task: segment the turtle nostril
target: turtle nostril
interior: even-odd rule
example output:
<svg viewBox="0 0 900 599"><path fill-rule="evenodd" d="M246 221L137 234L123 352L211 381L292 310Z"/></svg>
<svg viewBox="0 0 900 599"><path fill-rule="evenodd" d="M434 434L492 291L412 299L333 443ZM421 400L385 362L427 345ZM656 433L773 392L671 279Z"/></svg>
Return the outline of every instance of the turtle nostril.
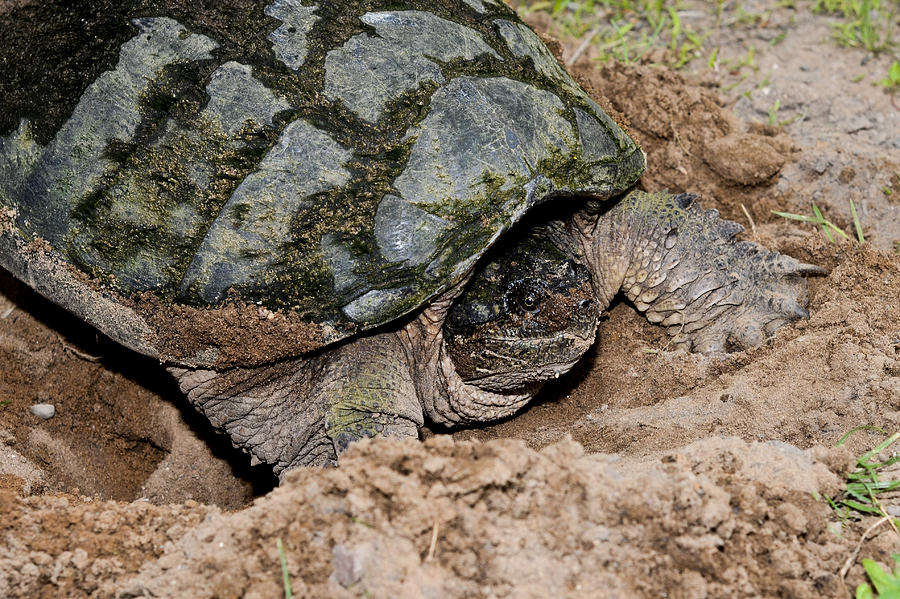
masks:
<svg viewBox="0 0 900 599"><path fill-rule="evenodd" d="M583 311L591 307L593 303L593 300L589 299L583 299L578 302L577 307L578 310Z"/></svg>

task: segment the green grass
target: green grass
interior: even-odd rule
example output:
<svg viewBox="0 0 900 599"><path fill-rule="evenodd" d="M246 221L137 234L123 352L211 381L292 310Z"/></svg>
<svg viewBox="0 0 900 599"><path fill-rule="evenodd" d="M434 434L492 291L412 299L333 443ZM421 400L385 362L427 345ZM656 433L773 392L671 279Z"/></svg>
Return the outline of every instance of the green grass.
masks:
<svg viewBox="0 0 900 599"><path fill-rule="evenodd" d="M813 216L803 215L772 210L773 214L785 218L799 221L821 226L826 238L831 242L835 241L835 234L845 239L850 239L849 235L842 229L829 220L825 219L817 205L812 203ZM852 200L849 200L851 213L857 238L860 243L864 243L865 241L855 205Z"/></svg>
<svg viewBox="0 0 900 599"><path fill-rule="evenodd" d="M848 475L845 489L840 496L828 500L831 506L845 522L855 514L888 517L878 497L900 487L900 480L884 480L880 477L884 470L900 461L900 455L894 455L881 461L878 456L898 441L900 433L894 433L874 448L861 455L857 460L855 469ZM854 433L864 429L871 429L876 427L857 427L843 436L837 445L841 445Z"/></svg>
<svg viewBox="0 0 900 599"><path fill-rule="evenodd" d="M893 93L900 89L900 63L896 60L892 62L889 68L887 77L879 81L879 85L883 86L889 91Z"/></svg>
<svg viewBox="0 0 900 599"><path fill-rule="evenodd" d="M357 524L364 526L368 528L375 528L375 525L367 521L358 518L357 516L349 515L350 520Z"/></svg>
<svg viewBox="0 0 900 599"><path fill-rule="evenodd" d="M855 599L895 599L900 599L900 555L892 554L891 556L897 565L893 572L884 570L872 559L863 559L862 564L872 584L862 583L856 588ZM874 592L872 586L874 584Z"/></svg>
<svg viewBox="0 0 900 599"><path fill-rule="evenodd" d="M834 242L834 234L848 240L850 239L849 235L842 229L830 221L824 218L821 211L815 203L812 203L813 216L803 215L772 210L773 214L785 218L810 223L816 225L821 226L826 237L830 242ZM858 243L865 243L862 227L855 204L852 199L848 199L855 233ZM770 111L770 121L773 119Z"/></svg>
<svg viewBox="0 0 900 599"><path fill-rule="evenodd" d="M285 599L293 599L290 577L288 570L285 551L281 538L279 536L276 540L276 544L278 549L282 575Z"/></svg>
<svg viewBox="0 0 900 599"><path fill-rule="evenodd" d="M561 0L538 0L524 3L519 12L524 16L537 11L548 12L556 22L562 36L572 39L580 39L585 44L593 44L600 50L600 61L615 60L626 63L634 63L642 60L655 50L656 61L678 68L695 58L701 56L706 39L711 32L697 32L682 19L682 3L677 0Z"/></svg>
<svg viewBox="0 0 900 599"><path fill-rule="evenodd" d="M847 22L835 24L835 34L840 44L852 47L862 47L871 52L876 53L890 49L896 45L893 35L898 26L897 17L900 4L897 0L817 0L816 7L830 13L842 16Z"/></svg>
<svg viewBox="0 0 900 599"><path fill-rule="evenodd" d="M855 204L852 199L849 199L850 208L854 226L854 229L857 236L857 241L860 243L865 243L865 239L863 233L860 220L859 219Z"/></svg>
<svg viewBox="0 0 900 599"><path fill-rule="evenodd" d="M4 400L0 401L0 409L4 408L11 404L11 400Z"/></svg>
<svg viewBox="0 0 900 599"><path fill-rule="evenodd" d="M710 69L717 70L722 66L728 71L756 65L720 65L721 30L736 27L753 28L765 26L775 10L794 9L793 1L778 2L771 10L761 13L748 12L741 2L731 3L722 0L706 3L687 3L680 0L524 0L519 10L523 18L539 10L550 14L556 24L559 36L566 39L581 40L583 46L592 45L599 51L599 61L616 60L623 63L646 62L680 68L697 58L703 58ZM769 42L773 45L782 42L787 32L782 32Z"/></svg>
<svg viewBox="0 0 900 599"><path fill-rule="evenodd" d="M841 18L840 22L832 24L834 35L840 44L849 47L863 48L875 54L895 48L898 42L892 37L900 28L897 17L900 10L900 0L817 0L813 7L814 12L831 14Z"/></svg>
<svg viewBox="0 0 900 599"><path fill-rule="evenodd" d="M625 63L642 62L680 68L700 57L711 70L724 70L737 77L745 66L755 69L750 49L750 59L744 63L720 64L722 58L720 50L722 31L739 27L751 29L767 27L776 11L809 10L796 7L792 0L785 0L762 12L751 12L742 1L729 3L719 0L702 3L689 3L684 0L523 0L519 10L523 17L538 11L549 13L556 25L556 34L565 39L580 40L575 56L579 56L591 45L598 51L600 61L614 60ZM900 30L900 0L815 0L812 11L832 16L834 37L841 45L863 49L875 53L897 50L900 46L897 34ZM791 29L781 31L768 42L771 46L782 42ZM891 86L898 84L890 75L885 81ZM795 14L791 14L787 22L793 22Z"/></svg>
<svg viewBox="0 0 900 599"><path fill-rule="evenodd" d="M780 108L780 100L776 99L772 107L768 112L768 123L770 126L774 126L778 124L777 115Z"/></svg>

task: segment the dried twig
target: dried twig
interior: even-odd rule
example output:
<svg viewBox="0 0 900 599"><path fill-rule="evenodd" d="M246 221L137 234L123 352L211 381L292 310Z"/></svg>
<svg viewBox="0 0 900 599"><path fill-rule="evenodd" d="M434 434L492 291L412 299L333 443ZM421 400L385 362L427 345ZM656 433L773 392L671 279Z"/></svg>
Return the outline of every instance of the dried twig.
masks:
<svg viewBox="0 0 900 599"><path fill-rule="evenodd" d="M756 228L755 223L752 217L747 209L743 203L741 203L741 207L750 224L753 237L756 237Z"/></svg>
<svg viewBox="0 0 900 599"><path fill-rule="evenodd" d="M567 67L573 65L576 61L584 52L588 47L593 39L599 32L599 28L595 27L588 32L588 34L572 55L565 62Z"/></svg>
<svg viewBox="0 0 900 599"><path fill-rule="evenodd" d="M853 552L848 557L840 571L840 578L842 585L849 570L852 566L856 559L863 543L866 541L868 536L876 529L885 523L890 523L893 528L894 526L892 516L885 516L865 530L858 542Z"/></svg>
<svg viewBox="0 0 900 599"><path fill-rule="evenodd" d="M436 520L433 526L430 544L428 552L425 561L431 561L433 558L435 553L438 537L439 525L439 521Z"/></svg>
<svg viewBox="0 0 900 599"><path fill-rule="evenodd" d="M69 351L74 354L78 357L84 360L91 362L99 362L102 358L102 356L94 356L81 351L74 347L66 343L61 341L63 348Z"/></svg>

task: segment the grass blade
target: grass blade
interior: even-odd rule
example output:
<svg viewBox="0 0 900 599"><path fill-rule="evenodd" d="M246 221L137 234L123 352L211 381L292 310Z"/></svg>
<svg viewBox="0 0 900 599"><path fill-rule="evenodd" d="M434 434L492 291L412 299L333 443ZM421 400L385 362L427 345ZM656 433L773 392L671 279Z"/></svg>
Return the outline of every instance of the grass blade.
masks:
<svg viewBox="0 0 900 599"><path fill-rule="evenodd" d="M830 242L834 242L834 239L825 223L826 222L820 210L814 202L812 205L813 211L827 238Z"/></svg>
<svg viewBox="0 0 900 599"><path fill-rule="evenodd" d="M772 213L778 216L789 219L804 222L821 226L825 235L830 242L834 242L834 237L831 232L838 234L845 239L849 239L849 236L841 229L829 220L825 219L817 205L813 202L812 207L815 216L809 216L783 212L773 210Z"/></svg>
<svg viewBox="0 0 900 599"><path fill-rule="evenodd" d="M867 515L887 516L878 497L900 487L900 480L883 480L879 478L887 467L900 461L900 455L892 455L882 461L878 457L900 439L900 431L889 436L876 446L858 457L856 461L857 467L847 475L843 492L828 503L838 514L843 523L849 519L851 511ZM842 437L838 444L844 443L849 436L859 430L876 427L857 427Z"/></svg>
<svg viewBox="0 0 900 599"><path fill-rule="evenodd" d="M290 578L287 565L285 552L281 538L279 536L276 540L276 544L279 552L279 556L283 579L283 584L285 596L285 599L292 599L292 592Z"/></svg>
<svg viewBox="0 0 900 599"><path fill-rule="evenodd" d="M819 224L819 220L816 218L803 215L796 214L783 212L772 210L772 213L778 216L788 219L804 222L810 223Z"/></svg>
<svg viewBox="0 0 900 599"><path fill-rule="evenodd" d="M849 201L851 213L858 241L861 243L865 243L864 235L863 234L861 225L854 202L851 198Z"/></svg>
<svg viewBox="0 0 900 599"><path fill-rule="evenodd" d="M852 429L842 436L835 446L836 447L840 446L855 433L864 430L873 430L878 432L882 434L887 434L885 430L879 427L871 425L862 425Z"/></svg>
<svg viewBox="0 0 900 599"><path fill-rule="evenodd" d="M883 570L877 563L870 559L863 559L862 564L873 585L879 594L880 598L894 597L898 593L900 593L900 582L889 573Z"/></svg>

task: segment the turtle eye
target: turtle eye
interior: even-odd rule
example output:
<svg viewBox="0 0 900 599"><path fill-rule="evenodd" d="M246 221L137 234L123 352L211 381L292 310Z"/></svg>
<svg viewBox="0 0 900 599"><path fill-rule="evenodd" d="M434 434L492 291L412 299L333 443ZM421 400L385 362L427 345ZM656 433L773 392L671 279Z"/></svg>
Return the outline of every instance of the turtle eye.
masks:
<svg viewBox="0 0 900 599"><path fill-rule="evenodd" d="M538 285L526 283L516 287L513 297L516 306L522 311L534 314L539 312L544 295L543 291Z"/></svg>

